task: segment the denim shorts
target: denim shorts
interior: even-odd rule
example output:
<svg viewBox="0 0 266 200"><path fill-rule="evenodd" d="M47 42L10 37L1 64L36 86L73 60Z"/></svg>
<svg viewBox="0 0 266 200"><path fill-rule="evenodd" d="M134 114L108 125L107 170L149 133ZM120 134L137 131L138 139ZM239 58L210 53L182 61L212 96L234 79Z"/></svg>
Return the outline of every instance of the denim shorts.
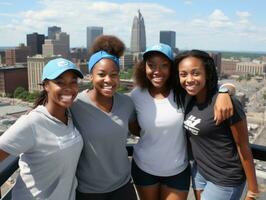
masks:
<svg viewBox="0 0 266 200"><path fill-rule="evenodd" d="M155 176L145 172L138 167L134 160L132 160L132 177L135 185L138 186L144 187L146 186L150 186L158 184L167 186L167 187L181 191L189 191L190 183L190 165L188 165L186 169L177 175L164 177L160 176Z"/></svg>
<svg viewBox="0 0 266 200"><path fill-rule="evenodd" d="M235 186L222 186L218 185L206 180L199 172L195 163L192 167L192 186L194 190L203 190L201 194L201 200L238 200L241 198L243 191L245 187L245 181L239 185Z"/></svg>

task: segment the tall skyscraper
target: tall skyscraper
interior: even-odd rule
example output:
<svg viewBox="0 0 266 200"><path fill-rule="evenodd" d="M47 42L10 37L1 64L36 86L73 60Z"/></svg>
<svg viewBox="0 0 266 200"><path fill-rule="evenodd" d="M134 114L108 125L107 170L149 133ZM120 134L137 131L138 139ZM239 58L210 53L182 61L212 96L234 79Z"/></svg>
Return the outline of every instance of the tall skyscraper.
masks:
<svg viewBox="0 0 266 200"><path fill-rule="evenodd" d="M49 39L45 39L45 43L43 45L43 55L44 57L56 55L60 55L64 58L69 59L70 57L70 41L69 36L68 34L64 32L59 32L61 33L56 33L56 37L55 40Z"/></svg>
<svg viewBox="0 0 266 200"><path fill-rule="evenodd" d="M144 19L141 13L140 14L140 10L138 10L138 16L135 16L133 20L132 30L131 35L131 51L134 52L141 52L145 51L146 47L146 39L145 28Z"/></svg>
<svg viewBox="0 0 266 200"><path fill-rule="evenodd" d="M221 73L221 60L222 56L220 52L208 52L209 54L213 59L214 60L218 75L219 77Z"/></svg>
<svg viewBox="0 0 266 200"><path fill-rule="evenodd" d="M55 40L58 50L59 53L57 54L61 54L63 58L69 59L70 57L70 38L69 34L68 34L65 32L59 32L61 33L56 33L56 38Z"/></svg>
<svg viewBox="0 0 266 200"><path fill-rule="evenodd" d="M160 43L163 43L168 45L172 47L173 48L175 48L176 38L176 32L174 31L160 31Z"/></svg>
<svg viewBox="0 0 266 200"><path fill-rule="evenodd" d="M62 56L45 56L45 57L41 55L35 55L35 56L27 58L27 68L28 86L29 92L40 91L44 88L39 83L43 82L41 81L42 73L44 65L52 59L58 58ZM52 41L54 40L50 40L48 41Z"/></svg>
<svg viewBox="0 0 266 200"><path fill-rule="evenodd" d="M88 51L89 49L92 45L93 41L94 43L95 38L103 34L103 27L89 26L91 27L87 27L87 47Z"/></svg>
<svg viewBox="0 0 266 200"><path fill-rule="evenodd" d="M55 40L56 36L56 33L60 33L61 31L61 27L53 26L52 27L48 27L48 39L52 39Z"/></svg>
<svg viewBox="0 0 266 200"><path fill-rule="evenodd" d="M19 46L11 49L6 49L5 52L5 61L7 66L10 66L18 64L26 64L27 60L27 56L31 55L30 54L30 48L26 46L24 45L26 44L20 44Z"/></svg>
<svg viewBox="0 0 266 200"><path fill-rule="evenodd" d="M31 54L30 55L42 54L42 44L44 44L45 37L44 34L39 34L35 32L36 33L28 34L27 35L27 46L30 47L31 51Z"/></svg>

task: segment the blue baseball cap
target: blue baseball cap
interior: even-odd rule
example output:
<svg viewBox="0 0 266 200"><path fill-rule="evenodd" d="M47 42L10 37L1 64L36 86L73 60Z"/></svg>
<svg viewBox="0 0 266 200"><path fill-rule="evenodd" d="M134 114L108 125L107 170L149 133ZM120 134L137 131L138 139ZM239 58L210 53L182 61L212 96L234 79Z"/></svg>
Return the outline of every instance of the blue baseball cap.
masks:
<svg viewBox="0 0 266 200"><path fill-rule="evenodd" d="M105 58L113 60L117 66L118 70L119 70L119 58L104 51L101 51L94 53L90 58L87 64L88 64L88 68L90 73L91 71L95 65L97 63L101 60Z"/></svg>
<svg viewBox="0 0 266 200"><path fill-rule="evenodd" d="M42 77L42 81L47 80L45 79L51 80L55 79L65 72L69 70L71 70L79 76L77 77L83 78L83 76L82 72L78 69L76 65L70 61L63 58L58 58L51 60L44 66L43 71Z"/></svg>
<svg viewBox="0 0 266 200"><path fill-rule="evenodd" d="M166 56L169 60L173 61L174 60L172 48L168 45L160 43L151 47L147 48L143 55L143 59L146 60L147 56L151 53L153 52L157 52L161 53Z"/></svg>

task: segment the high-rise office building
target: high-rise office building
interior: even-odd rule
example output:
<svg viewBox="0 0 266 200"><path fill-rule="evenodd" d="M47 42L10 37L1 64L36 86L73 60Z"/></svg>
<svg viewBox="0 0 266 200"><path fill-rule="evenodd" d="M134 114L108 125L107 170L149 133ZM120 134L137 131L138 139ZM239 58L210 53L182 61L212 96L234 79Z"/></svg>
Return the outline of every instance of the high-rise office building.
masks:
<svg viewBox="0 0 266 200"><path fill-rule="evenodd" d="M87 27L87 49L89 50L92 45L92 44L96 38L97 37L103 34L103 27L89 26L91 27Z"/></svg>
<svg viewBox="0 0 266 200"><path fill-rule="evenodd" d="M13 94L13 93L18 86L25 88L27 91L28 87L28 84L27 67L23 66L3 66L5 67L0 67L0 93L5 95L9 94Z"/></svg>
<svg viewBox="0 0 266 200"><path fill-rule="evenodd" d="M52 59L58 58L62 56L49 56L45 57L41 55L35 55L35 56L27 58L27 66L28 88L30 92L39 91L41 91L43 88L44 87L40 85L42 76L42 73L44 65Z"/></svg>
<svg viewBox="0 0 266 200"><path fill-rule="evenodd" d="M134 64L133 60L134 58L132 53L130 52L125 52L123 56L121 56L119 60L120 60L119 65L120 63L120 69L127 69L131 68L132 69Z"/></svg>
<svg viewBox="0 0 266 200"><path fill-rule="evenodd" d="M30 47L31 51L31 54L30 55L42 54L42 44L44 44L45 37L44 34L39 34L35 32L36 33L28 34L27 35L27 46Z"/></svg>
<svg viewBox="0 0 266 200"><path fill-rule="evenodd" d="M5 61L7 66L10 66L18 64L26 64L27 60L27 56L31 55L30 54L30 48L26 46L24 45L26 44L20 44L18 47L10 49L6 49L5 52Z"/></svg>
<svg viewBox="0 0 266 200"><path fill-rule="evenodd" d="M64 58L69 59L70 57L70 41L69 36L68 34L64 32L59 32L61 33L56 33L56 37L55 40L49 39L45 39L45 43L43 45L43 56L48 57L46 56L60 55Z"/></svg>
<svg viewBox="0 0 266 200"><path fill-rule="evenodd" d="M61 33L56 33L56 38L55 40L57 48L58 53L56 54L61 54L63 58L69 59L70 57L70 38L69 34L68 34L64 32L59 32Z"/></svg>
<svg viewBox="0 0 266 200"><path fill-rule="evenodd" d="M53 26L52 27L48 27L48 39L52 39L55 40L56 36L56 33L60 33L61 31L61 27Z"/></svg>
<svg viewBox="0 0 266 200"><path fill-rule="evenodd" d="M133 20L132 30L131 35L131 51L134 52L144 52L146 48L146 37L145 28L144 19L139 9L138 12L138 16L135 16Z"/></svg>
<svg viewBox="0 0 266 200"><path fill-rule="evenodd" d="M173 48L175 48L176 38L176 32L174 31L160 31L160 43L163 43L168 45L172 47Z"/></svg>
<svg viewBox="0 0 266 200"><path fill-rule="evenodd" d="M0 66L4 65L5 63L5 51L3 50L1 51L0 52Z"/></svg>
<svg viewBox="0 0 266 200"><path fill-rule="evenodd" d="M220 76L221 72L221 64L222 56L220 52L208 52L211 57L213 58L217 71L218 76Z"/></svg>

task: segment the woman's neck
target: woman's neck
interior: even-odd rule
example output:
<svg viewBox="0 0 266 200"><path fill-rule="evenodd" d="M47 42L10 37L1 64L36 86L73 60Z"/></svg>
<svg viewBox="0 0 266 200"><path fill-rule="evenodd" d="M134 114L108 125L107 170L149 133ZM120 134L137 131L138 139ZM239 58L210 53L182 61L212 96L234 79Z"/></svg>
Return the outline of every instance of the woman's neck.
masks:
<svg viewBox="0 0 266 200"><path fill-rule="evenodd" d="M159 88L151 87L153 88L148 89L149 92L152 97L156 99L163 99L167 97L168 97L169 93L170 93L170 89L166 88Z"/></svg>
<svg viewBox="0 0 266 200"><path fill-rule="evenodd" d="M97 91L93 89L94 90L90 90L87 94L93 103L101 110L108 113L111 112L113 104L113 96L111 97L106 97L98 93Z"/></svg>
<svg viewBox="0 0 266 200"><path fill-rule="evenodd" d="M196 100L198 104L202 104L206 102L207 100L207 88L203 88L195 97L196 97Z"/></svg>
<svg viewBox="0 0 266 200"><path fill-rule="evenodd" d="M67 109L54 104L52 104L48 102L45 106L48 111L50 114L51 115L59 120L65 124L67 124L68 120L67 113Z"/></svg>

